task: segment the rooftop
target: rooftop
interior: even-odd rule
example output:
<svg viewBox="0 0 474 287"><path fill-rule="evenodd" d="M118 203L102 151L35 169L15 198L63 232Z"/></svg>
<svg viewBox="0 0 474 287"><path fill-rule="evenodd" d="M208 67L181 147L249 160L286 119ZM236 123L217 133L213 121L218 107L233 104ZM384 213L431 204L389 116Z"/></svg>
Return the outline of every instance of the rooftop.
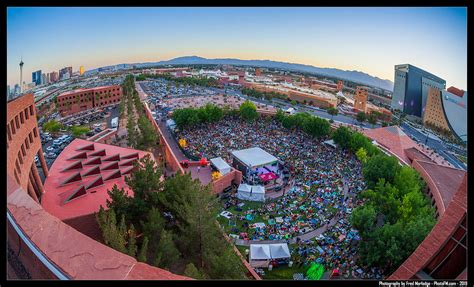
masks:
<svg viewBox="0 0 474 287"><path fill-rule="evenodd" d="M459 190L463 182L464 178L467 173L463 170L440 165L436 164L436 163L419 160L416 160L421 167L426 173L429 177L429 178L439 190L444 207L445 209L449 205L457 191Z"/></svg>
<svg viewBox="0 0 474 287"><path fill-rule="evenodd" d="M124 175L130 173L133 168L133 162L148 154L153 158L152 154L147 152L79 139L74 139L57 158L51 168L44 184L45 193L42 198L41 203L44 209L59 219L64 220L91 214L98 211L101 205L106 207L106 200L110 198L107 193L116 184L119 189L124 188L130 196L134 194L125 182Z"/></svg>
<svg viewBox="0 0 474 287"><path fill-rule="evenodd" d="M374 129L368 129L363 131L364 135L375 141L379 144L405 161L406 163L410 162L408 157L405 152L405 149L416 148L417 144L411 139L397 126L391 126L387 127L383 127Z"/></svg>
<svg viewBox="0 0 474 287"><path fill-rule="evenodd" d="M258 147L252 147L254 148L245 149L232 152L232 155L238 159L246 165L250 167L256 167L265 165L270 164L278 160L277 158L262 149Z"/></svg>
<svg viewBox="0 0 474 287"><path fill-rule="evenodd" d="M80 92L83 92L97 90L109 88L115 87L119 87L119 85L111 85L107 86L101 86L89 88L80 88L65 92L60 94L59 96L61 96L73 94Z"/></svg>

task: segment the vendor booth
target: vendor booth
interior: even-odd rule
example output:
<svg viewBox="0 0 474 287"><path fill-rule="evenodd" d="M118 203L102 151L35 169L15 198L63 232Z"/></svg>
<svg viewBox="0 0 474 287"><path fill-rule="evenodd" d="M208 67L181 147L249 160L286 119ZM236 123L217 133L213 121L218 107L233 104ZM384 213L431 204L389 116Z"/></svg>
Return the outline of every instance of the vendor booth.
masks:
<svg viewBox="0 0 474 287"><path fill-rule="evenodd" d="M254 185L254 186L246 184L240 184L237 191L237 198L241 199L242 200L257 201L261 201L261 202L265 201L265 188L262 186Z"/></svg>
<svg viewBox="0 0 474 287"><path fill-rule="evenodd" d="M222 175L228 174L231 170L231 169L230 165L225 162L221 157L216 158L210 159L210 161L213 167L218 170L221 174Z"/></svg>

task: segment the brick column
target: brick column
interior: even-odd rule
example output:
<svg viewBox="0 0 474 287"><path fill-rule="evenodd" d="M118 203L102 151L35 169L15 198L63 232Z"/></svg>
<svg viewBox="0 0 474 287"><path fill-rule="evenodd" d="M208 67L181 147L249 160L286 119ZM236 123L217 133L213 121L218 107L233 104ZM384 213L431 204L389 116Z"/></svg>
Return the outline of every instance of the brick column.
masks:
<svg viewBox="0 0 474 287"><path fill-rule="evenodd" d="M38 189L39 189L35 180L32 172L30 168L30 170L28 175L29 177L29 182L31 182L33 188L36 194L38 195Z"/></svg>
<svg viewBox="0 0 474 287"><path fill-rule="evenodd" d="M28 181L28 192L31 197L38 203L39 203L39 201L37 197L33 187L31 181Z"/></svg>
<svg viewBox="0 0 474 287"><path fill-rule="evenodd" d="M42 183L41 178L39 175L38 170L35 164L33 164L32 167L32 172L36 183L38 188L39 193L42 194L44 193L44 188Z"/></svg>
<svg viewBox="0 0 474 287"><path fill-rule="evenodd" d="M49 173L49 171L44 157L42 149L41 148L38 152L38 155L45 177L48 177Z"/></svg>

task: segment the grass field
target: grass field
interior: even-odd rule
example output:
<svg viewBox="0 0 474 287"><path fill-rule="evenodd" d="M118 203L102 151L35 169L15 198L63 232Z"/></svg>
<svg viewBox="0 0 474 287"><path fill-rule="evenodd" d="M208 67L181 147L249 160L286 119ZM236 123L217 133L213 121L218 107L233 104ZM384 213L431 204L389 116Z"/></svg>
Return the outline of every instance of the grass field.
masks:
<svg viewBox="0 0 474 287"><path fill-rule="evenodd" d="M298 273L303 273L305 276L307 269L308 271L309 266L305 266L303 265L298 267L294 265L291 268L285 265L281 267L277 267L270 271L267 270L269 269L265 269L265 276L263 276L263 279L269 280L273 279L280 280L292 280L293 278L293 274Z"/></svg>

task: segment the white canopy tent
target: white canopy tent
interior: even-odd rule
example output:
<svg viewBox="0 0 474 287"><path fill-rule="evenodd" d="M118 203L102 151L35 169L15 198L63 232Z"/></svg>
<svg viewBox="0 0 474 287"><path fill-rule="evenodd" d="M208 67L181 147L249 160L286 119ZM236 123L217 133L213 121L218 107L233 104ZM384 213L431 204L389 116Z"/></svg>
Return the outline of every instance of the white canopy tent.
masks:
<svg viewBox="0 0 474 287"><path fill-rule="evenodd" d="M265 201L265 188L262 186L256 185L258 186L253 186L246 184L240 184L237 191L237 198L238 198L242 200L257 201Z"/></svg>
<svg viewBox="0 0 474 287"><path fill-rule="evenodd" d="M275 244L251 244L250 247L250 255L249 253L250 265L253 267L268 267L271 260L278 259L287 259L292 258L288 246L288 244L284 243L277 243Z"/></svg>
<svg viewBox="0 0 474 287"><path fill-rule="evenodd" d="M221 157L217 157L217 158L210 159L211 164L216 168L218 169L222 176L230 172L231 170L231 169L230 165L225 162Z"/></svg>
<svg viewBox="0 0 474 287"><path fill-rule="evenodd" d="M288 246L286 243L281 243L277 244L270 244L270 254L272 258L273 259L277 259L290 258L291 256Z"/></svg>
<svg viewBox="0 0 474 287"><path fill-rule="evenodd" d="M271 258L270 248L268 244L251 244L250 247L250 256L251 260L270 260Z"/></svg>

